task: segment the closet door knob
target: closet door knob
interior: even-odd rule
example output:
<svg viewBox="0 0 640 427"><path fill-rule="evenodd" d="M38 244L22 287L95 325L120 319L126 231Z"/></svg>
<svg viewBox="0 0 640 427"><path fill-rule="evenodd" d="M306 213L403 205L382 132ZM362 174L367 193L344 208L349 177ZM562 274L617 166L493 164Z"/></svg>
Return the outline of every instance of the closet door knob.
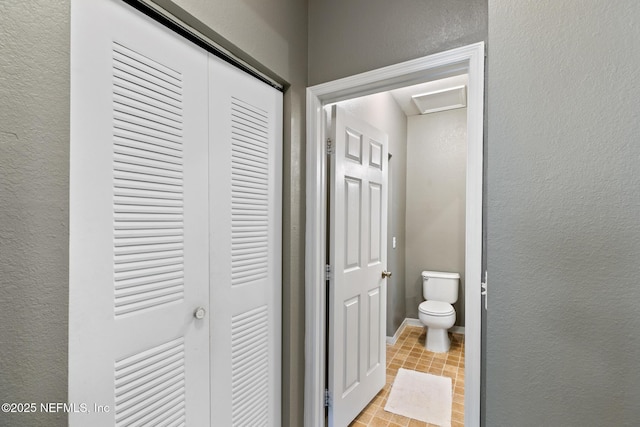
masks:
<svg viewBox="0 0 640 427"><path fill-rule="evenodd" d="M204 318L206 314L206 310L202 307L198 307L195 311L194 313L194 317L199 320L203 319Z"/></svg>
<svg viewBox="0 0 640 427"><path fill-rule="evenodd" d="M383 279L388 278L392 276L392 272L386 271L386 270L382 272L382 277Z"/></svg>

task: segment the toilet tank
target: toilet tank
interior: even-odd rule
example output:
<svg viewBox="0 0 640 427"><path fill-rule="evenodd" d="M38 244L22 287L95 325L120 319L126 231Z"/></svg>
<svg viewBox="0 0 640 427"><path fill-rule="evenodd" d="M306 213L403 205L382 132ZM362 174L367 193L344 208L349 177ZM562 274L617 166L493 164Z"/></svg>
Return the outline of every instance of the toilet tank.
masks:
<svg viewBox="0 0 640 427"><path fill-rule="evenodd" d="M427 300L433 300L446 302L452 304L456 302L458 298L458 293L460 276L459 273L430 271L422 271L423 289L423 297Z"/></svg>

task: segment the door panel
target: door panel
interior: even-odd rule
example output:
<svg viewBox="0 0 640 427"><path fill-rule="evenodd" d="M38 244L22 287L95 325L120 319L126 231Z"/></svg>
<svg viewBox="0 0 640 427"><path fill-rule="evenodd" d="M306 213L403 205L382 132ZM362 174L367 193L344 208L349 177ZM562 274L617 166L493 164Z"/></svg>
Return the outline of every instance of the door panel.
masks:
<svg viewBox="0 0 640 427"><path fill-rule="evenodd" d="M360 349L359 345L361 328L360 327L360 296L356 296L344 302L344 332L345 350L343 355L344 359L344 379L342 387L343 395L349 393L352 389L358 385L360 380L359 358Z"/></svg>
<svg viewBox="0 0 640 427"><path fill-rule="evenodd" d="M69 425L114 426L150 423L209 425L209 382L200 380L209 376L209 323L192 316L197 306L209 311L208 227L207 182L201 178L207 175L207 103L201 89L207 86L207 54L120 1L101 0L92 2L72 1L72 37L70 239L69 396L69 401L109 406L109 412L69 413Z"/></svg>
<svg viewBox="0 0 640 427"><path fill-rule="evenodd" d="M361 228L360 224L361 218L362 195L361 180L351 177L345 177L345 203L344 220L346 229L344 241L345 249L345 261L344 265L345 273L360 268L361 255Z"/></svg>
<svg viewBox="0 0 640 427"><path fill-rule="evenodd" d="M382 240L381 236L382 228L381 218L382 202L382 185L379 183L369 182L369 254L368 265L372 266L380 263L382 258L381 247Z"/></svg>
<svg viewBox="0 0 640 427"><path fill-rule="evenodd" d="M332 138L335 143L335 152L332 156L331 168L330 233L330 263L334 272L330 282L329 323L329 389L331 400L329 411L329 425L334 426L347 426L383 386L386 378L385 367L386 357L384 331L386 320L386 284L381 274L386 268L387 180L387 135L335 106L332 110Z"/></svg>
<svg viewBox="0 0 640 427"><path fill-rule="evenodd" d="M209 200L211 216L209 221L211 233L210 250L212 309L211 325L212 393L211 416L217 426L280 426L281 317L281 184L282 94L276 90L211 55L209 61L210 84L209 88L210 146Z"/></svg>
<svg viewBox="0 0 640 427"><path fill-rule="evenodd" d="M375 369L379 367L381 362L381 342L380 337L382 332L380 327L381 323L380 314L384 309L381 305L381 299L380 288L376 288L368 292L368 322L367 326L368 330L368 338L369 346L367 356L368 356L367 373L369 374Z"/></svg>

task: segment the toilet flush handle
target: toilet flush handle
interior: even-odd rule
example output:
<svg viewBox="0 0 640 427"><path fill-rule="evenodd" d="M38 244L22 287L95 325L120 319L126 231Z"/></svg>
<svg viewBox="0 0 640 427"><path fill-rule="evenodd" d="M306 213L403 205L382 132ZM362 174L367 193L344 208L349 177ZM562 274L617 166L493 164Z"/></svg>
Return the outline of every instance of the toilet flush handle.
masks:
<svg viewBox="0 0 640 427"><path fill-rule="evenodd" d="M384 270L382 273L382 277L383 279L388 278L392 276L392 272L391 272Z"/></svg>

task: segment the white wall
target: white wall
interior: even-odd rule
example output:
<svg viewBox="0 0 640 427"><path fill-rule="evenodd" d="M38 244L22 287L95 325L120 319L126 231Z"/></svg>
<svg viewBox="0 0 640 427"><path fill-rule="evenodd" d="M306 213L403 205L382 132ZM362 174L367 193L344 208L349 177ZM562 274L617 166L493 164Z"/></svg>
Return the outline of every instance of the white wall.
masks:
<svg viewBox="0 0 640 427"><path fill-rule="evenodd" d="M458 302L454 305L457 314L456 325L464 327L465 209L466 146L467 124L466 108L408 117L407 164L406 253L406 297L407 317L418 318L418 306L423 300L421 271L430 270L461 273Z"/></svg>

